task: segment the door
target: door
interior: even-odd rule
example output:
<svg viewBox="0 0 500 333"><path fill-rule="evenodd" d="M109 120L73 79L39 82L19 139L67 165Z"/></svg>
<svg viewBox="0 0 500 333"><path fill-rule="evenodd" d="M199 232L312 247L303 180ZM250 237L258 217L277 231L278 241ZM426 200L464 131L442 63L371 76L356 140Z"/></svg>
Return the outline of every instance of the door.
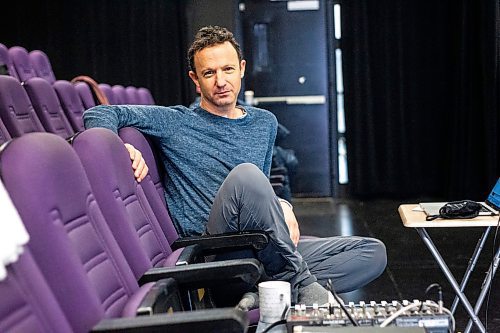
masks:
<svg viewBox="0 0 500 333"><path fill-rule="evenodd" d="M294 150L299 162L297 171L292 180L292 191L295 197L320 197L332 195L332 132L336 128L331 125L328 98L328 67L326 15L324 1L280 1L246 0L240 7L243 12L243 47L247 65L245 77L245 90L253 91L253 105L272 111L280 123L291 132L280 146Z"/></svg>

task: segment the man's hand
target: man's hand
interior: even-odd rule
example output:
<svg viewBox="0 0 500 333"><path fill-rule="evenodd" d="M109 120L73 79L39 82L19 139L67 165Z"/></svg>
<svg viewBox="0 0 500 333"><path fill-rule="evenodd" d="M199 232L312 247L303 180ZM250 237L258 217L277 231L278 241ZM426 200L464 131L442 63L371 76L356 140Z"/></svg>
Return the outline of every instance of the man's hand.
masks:
<svg viewBox="0 0 500 333"><path fill-rule="evenodd" d="M295 246L297 246L300 236L300 232L297 220L295 215L291 207L288 203L285 202L280 200L280 202L282 209L284 213L285 221L288 227L290 233L290 237Z"/></svg>
<svg viewBox="0 0 500 333"><path fill-rule="evenodd" d="M132 167L134 171L134 175L139 183L140 182L146 177L148 170L149 170L142 156L142 153L138 150L132 145L125 142L125 146L129 152L130 158L132 161Z"/></svg>

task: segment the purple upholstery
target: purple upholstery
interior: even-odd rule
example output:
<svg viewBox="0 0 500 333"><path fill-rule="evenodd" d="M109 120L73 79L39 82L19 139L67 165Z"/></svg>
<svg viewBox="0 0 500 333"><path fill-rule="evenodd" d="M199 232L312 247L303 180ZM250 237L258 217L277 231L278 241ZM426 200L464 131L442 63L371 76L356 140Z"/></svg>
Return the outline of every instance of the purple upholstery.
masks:
<svg viewBox="0 0 500 333"><path fill-rule="evenodd" d="M29 332L64 333L72 331L70 326L65 316L31 255L29 250L25 248L23 254L20 255L17 261L9 265L7 269L7 277L0 281L0 332L8 333L19 332Z"/></svg>
<svg viewBox="0 0 500 333"><path fill-rule="evenodd" d="M101 128L92 128L81 133L73 141L73 146L81 160L87 174L98 203L102 208L102 212L137 279L139 279L149 268L165 266L166 259L173 253L170 246L147 200L142 188L135 180L128 151L118 136L109 130Z"/></svg>
<svg viewBox="0 0 500 333"><path fill-rule="evenodd" d="M137 303L138 299L133 296L137 293L142 293L124 257L105 222L100 209L96 202L81 162L75 152L65 140L51 133L31 133L14 140L5 147L0 157L0 172L4 179L5 185L30 235L29 247L43 274L75 332L87 332L103 318L120 317L130 301ZM141 288L151 289L152 284L145 284Z"/></svg>
<svg viewBox="0 0 500 333"><path fill-rule="evenodd" d="M8 131L3 123L3 122L0 117L0 145L7 141L11 139L11 137Z"/></svg>
<svg viewBox="0 0 500 333"><path fill-rule="evenodd" d="M148 89L144 87L140 87L139 89L138 87L138 93L140 104L149 105L154 105L156 104L153 97L151 93Z"/></svg>
<svg viewBox="0 0 500 333"><path fill-rule="evenodd" d="M68 81L64 80L57 80L53 85L54 90L55 90L60 102L62 108L74 131L76 132L84 130L83 117L83 112L86 110L74 85Z"/></svg>
<svg viewBox="0 0 500 333"><path fill-rule="evenodd" d="M136 105L141 103L140 102L138 92L136 87L132 86L129 86L125 88L126 95L126 104Z"/></svg>
<svg viewBox="0 0 500 333"><path fill-rule="evenodd" d="M24 85L24 86L32 103L33 107L46 131L56 134L64 138L71 136L74 132L64 112L54 89L50 83L44 79L38 77L27 80Z"/></svg>
<svg viewBox="0 0 500 333"><path fill-rule="evenodd" d="M141 186L163 230L170 245L179 238L178 234L171 219L166 206L164 189L162 181L157 165L157 161L151 148L150 144L143 135L137 129L130 127L120 129L119 134L123 141L131 144L142 153L144 159L149 168L149 175L141 182Z"/></svg>
<svg viewBox="0 0 500 333"><path fill-rule="evenodd" d="M85 109L88 109L92 107L96 106L96 103L91 90L89 86L86 83L82 82L77 82L76 84L75 82L75 87L81 100L83 105L84 105Z"/></svg>
<svg viewBox="0 0 500 333"><path fill-rule="evenodd" d="M11 59L9 53L8 49L5 45L1 44L0 45L0 63L5 65L9 73L9 75L18 79L17 73L14 67Z"/></svg>
<svg viewBox="0 0 500 333"><path fill-rule="evenodd" d="M98 86L105 95L107 98L110 105L114 105L117 104L115 100L115 97L110 85L105 83L100 83Z"/></svg>
<svg viewBox="0 0 500 333"><path fill-rule="evenodd" d="M18 77L21 82L24 82L29 79L37 76L32 64L28 53L26 49L22 47L18 46L14 46L9 49L9 55L10 57Z"/></svg>
<svg viewBox="0 0 500 333"><path fill-rule="evenodd" d="M127 99L126 92L124 87L120 85L115 85L110 89L112 89L114 97L115 97L115 104L127 104Z"/></svg>
<svg viewBox="0 0 500 333"><path fill-rule="evenodd" d="M37 115L25 90L17 79L9 76L0 75L0 116L5 126L12 137L17 137L26 133L44 131L45 130Z"/></svg>
<svg viewBox="0 0 500 333"><path fill-rule="evenodd" d="M37 76L44 79L52 85L56 80L55 75L53 72L51 64L49 59L47 55L43 51L39 50L34 50L29 53L30 60Z"/></svg>

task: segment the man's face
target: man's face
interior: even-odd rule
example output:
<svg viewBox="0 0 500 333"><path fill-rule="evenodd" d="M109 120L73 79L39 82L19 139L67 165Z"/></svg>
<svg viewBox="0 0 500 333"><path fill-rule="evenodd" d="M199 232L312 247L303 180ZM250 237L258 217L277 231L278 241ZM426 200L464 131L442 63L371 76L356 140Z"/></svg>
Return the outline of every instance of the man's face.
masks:
<svg viewBox="0 0 500 333"><path fill-rule="evenodd" d="M197 87L201 95L201 106L208 111L220 115L232 110L236 104L237 97L241 87L241 78L243 77L245 68L245 60L239 61L237 53L231 43L225 41L225 43L212 46L201 50L194 55L194 61L196 73L190 71L189 75Z"/></svg>

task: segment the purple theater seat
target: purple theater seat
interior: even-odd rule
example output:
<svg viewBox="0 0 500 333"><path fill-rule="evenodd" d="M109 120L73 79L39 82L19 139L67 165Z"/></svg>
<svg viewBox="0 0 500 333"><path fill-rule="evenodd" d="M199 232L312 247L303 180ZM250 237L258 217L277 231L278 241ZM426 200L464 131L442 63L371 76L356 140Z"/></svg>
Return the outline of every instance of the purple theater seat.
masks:
<svg viewBox="0 0 500 333"><path fill-rule="evenodd" d="M37 76L32 64L28 53L26 49L22 47L18 46L14 46L9 49L9 55L10 57L18 77L21 82L25 82L29 79Z"/></svg>
<svg viewBox="0 0 500 333"><path fill-rule="evenodd" d="M114 105L117 104L115 100L115 97L112 90L110 85L105 83L100 83L98 86L105 95L107 98L110 105Z"/></svg>
<svg viewBox="0 0 500 333"><path fill-rule="evenodd" d="M45 130L37 115L25 90L17 79L9 76L0 75L0 117L12 137L17 137L27 133L45 131Z"/></svg>
<svg viewBox="0 0 500 333"><path fill-rule="evenodd" d="M138 87L138 93L140 104L149 105L155 105L155 102L150 90L144 87L140 87L139 89Z"/></svg>
<svg viewBox="0 0 500 333"><path fill-rule="evenodd" d="M96 331L112 328L125 331L132 326L138 331L145 326L156 327L156 331L181 332L205 328L216 331L243 332L247 323L245 315L235 310L199 311L193 314L161 315L123 320L119 319L102 321L106 318L117 318L134 316L140 302L159 295L169 301L176 298L171 289L164 289L160 284L146 283L139 287L126 261L104 219L92 192L84 169L76 153L66 141L52 133L31 133L10 142L0 154L0 172L4 178L6 187L31 237L29 247L42 272L74 332L88 332L92 327ZM196 276L203 273L190 269L191 265L177 269L189 272ZM170 286L173 279L161 280L162 285ZM172 304L166 302L165 312Z"/></svg>
<svg viewBox="0 0 500 333"><path fill-rule="evenodd" d="M136 105L141 103L140 102L138 92L136 87L132 86L129 86L125 88L126 98L126 104Z"/></svg>
<svg viewBox="0 0 500 333"><path fill-rule="evenodd" d="M9 143L0 156L2 174L6 187L31 237L29 247L42 272L63 309L71 325L78 331L87 331L103 317L116 317L121 315L129 300L135 293L140 292L138 285L104 220L92 194L85 172L78 158L70 146L60 137L46 133L31 133Z"/></svg>
<svg viewBox="0 0 500 333"><path fill-rule="evenodd" d="M167 209L165 198L165 193L162 181L163 177L160 174L159 170L163 170L162 166L158 164L158 157L156 157L152 148L151 147L152 143L147 140L145 136L136 129L131 127L127 127L119 130L119 135L123 142L129 143L131 144L142 153L144 159L149 168L148 176L141 184L149 203L151 206L168 240L169 244L173 244L179 237ZM148 184L152 184L152 186L148 186Z"/></svg>
<svg viewBox="0 0 500 333"><path fill-rule="evenodd" d="M86 83L82 82L76 82L75 85L76 90L86 110L87 109L96 106L96 102L93 96L92 92L90 88Z"/></svg>
<svg viewBox="0 0 500 333"><path fill-rule="evenodd" d="M19 256L18 260L7 267L7 276L4 280L0 280L0 332L8 333L21 332L29 332L60 333L73 332L62 310L56 300L40 271L37 265L34 261L28 248L24 248L23 253ZM6 223L6 221L0 221L2 223Z"/></svg>
<svg viewBox="0 0 500 333"><path fill-rule="evenodd" d="M57 80L54 73L49 59L47 55L43 51L39 50L34 50L29 53L29 57L31 61L33 67L37 76L44 79L52 84Z"/></svg>
<svg viewBox="0 0 500 333"><path fill-rule="evenodd" d="M2 64L6 66L6 70L8 71L8 75L9 75L18 79L17 73L14 67L11 59L9 53L8 49L5 45L1 44L0 45L0 64Z"/></svg>
<svg viewBox="0 0 500 333"><path fill-rule="evenodd" d="M24 85L24 86L35 110L40 120L46 131L56 134L64 138L71 136L74 132L64 112L54 89L49 82L42 78L37 77L27 80Z"/></svg>
<svg viewBox="0 0 500 333"><path fill-rule="evenodd" d="M84 130L83 117L83 112L86 110L79 96L75 86L68 81L64 80L57 80L53 85L54 90L55 90L65 114L73 129L75 133L76 132Z"/></svg>
<svg viewBox="0 0 500 333"><path fill-rule="evenodd" d="M110 89L112 89L115 99L115 104L127 104L127 98L125 88L121 85L115 85Z"/></svg>
<svg viewBox="0 0 500 333"><path fill-rule="evenodd" d="M136 279L140 278L147 270L153 267L174 266L177 260L178 253L173 255L165 235L149 205L142 189L135 180L131 166L130 157L123 143L117 135L110 131L99 128L83 131L72 140L72 144L84 167L97 201L102 208L103 215L134 272Z"/></svg>

